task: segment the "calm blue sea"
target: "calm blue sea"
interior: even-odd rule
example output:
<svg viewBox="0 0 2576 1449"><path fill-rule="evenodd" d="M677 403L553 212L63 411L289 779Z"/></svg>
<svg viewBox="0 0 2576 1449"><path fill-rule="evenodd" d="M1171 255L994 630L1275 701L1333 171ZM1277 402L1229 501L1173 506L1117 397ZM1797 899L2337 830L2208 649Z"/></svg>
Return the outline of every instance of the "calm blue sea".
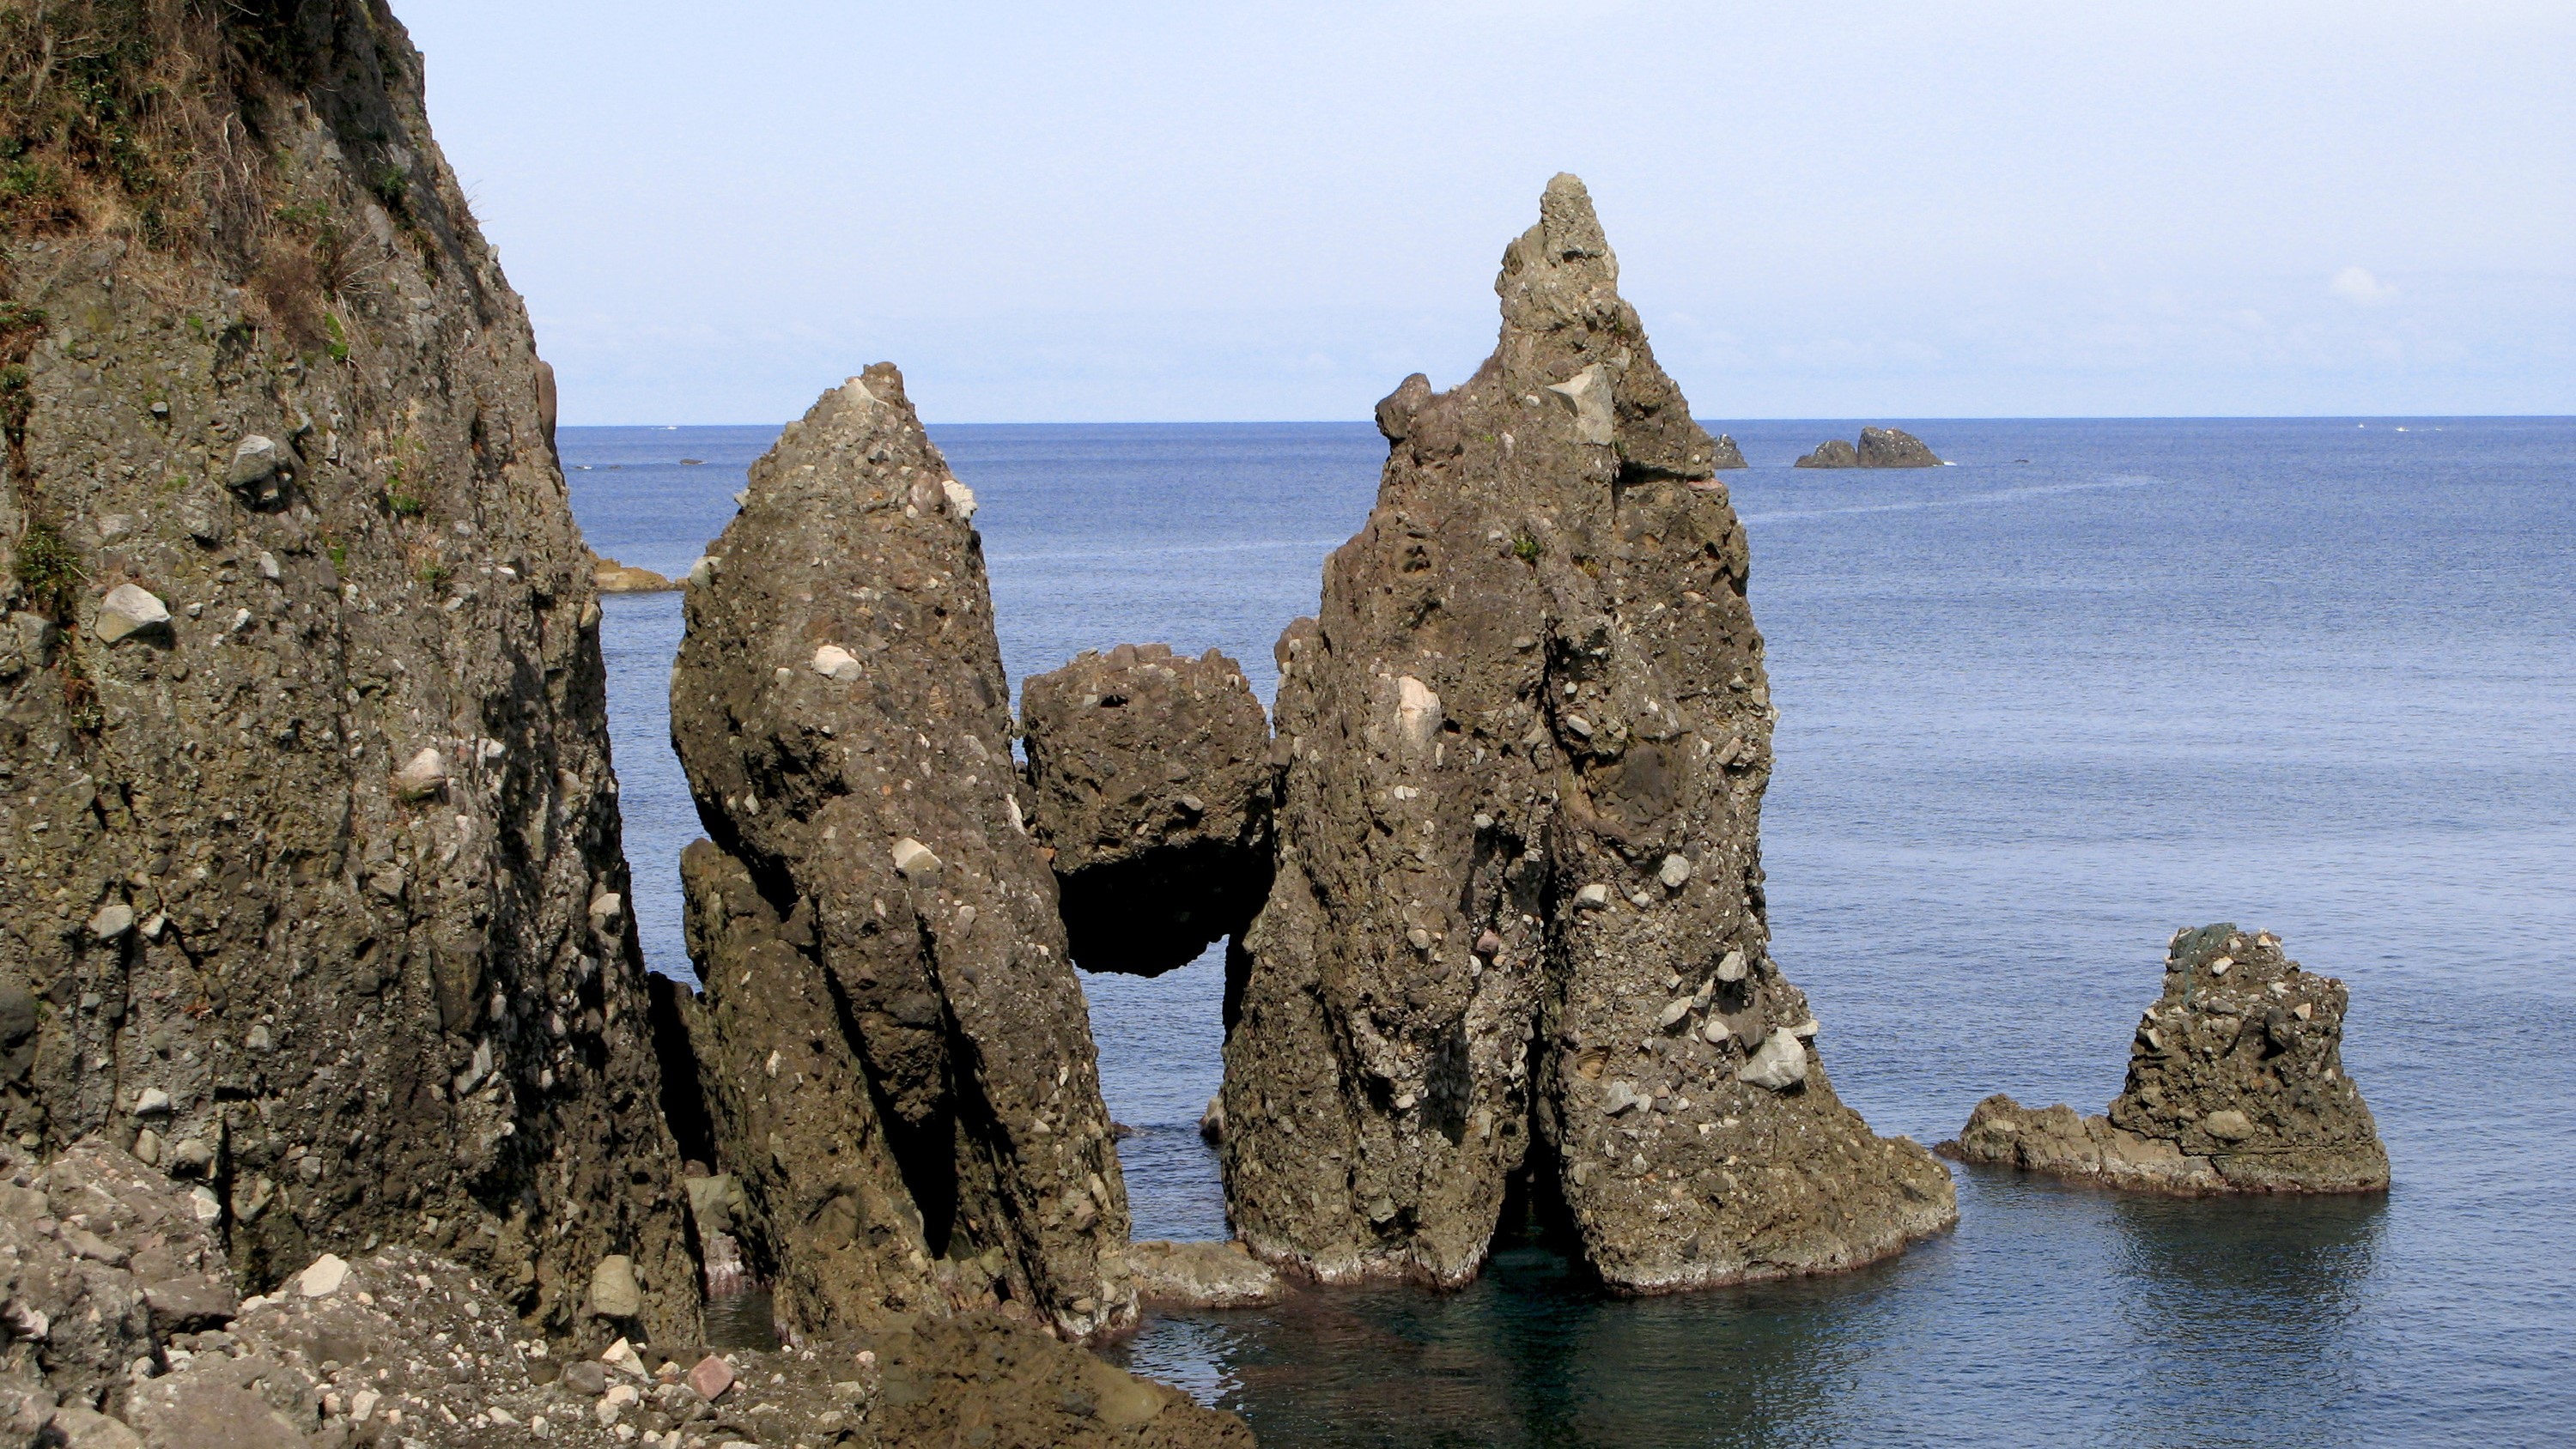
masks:
<svg viewBox="0 0 2576 1449"><path fill-rule="evenodd" d="M2173 928L2225 920L2279 931L2295 957L2352 985L2345 1059L2379 1117L2397 1178L2384 1200L2232 1203L2132 1199L1961 1169L1959 1229L1885 1266L1831 1279L1641 1302L1601 1298L1539 1249L1514 1249L1465 1292L1311 1292L1280 1309L1156 1318L1118 1356L1250 1419L1267 1445L2532 1444L2576 1436L2576 419L1907 422L1957 467L1913 473L1794 472L1789 459L1857 422L1727 424L1755 466L1728 479L1754 543L1753 593L1782 714L1764 834L1777 953L1827 1026L1818 1044L1841 1092L1880 1130L1939 1140L1990 1090L2097 1111L2119 1089L2127 1044ZM1279 628L1315 603L1321 559L1365 517L1384 447L1367 425L935 427L934 436L978 495L1006 662L1016 678L1121 640L1227 649L1268 697ZM1222 1236L1214 1166L1192 1127L1221 1072L1215 961L1152 980L1086 977L1112 1113L1139 1131L1123 1148L1139 1236ZM721 528L769 429L565 429L576 512L601 552L678 573ZM674 595L607 600L610 701L638 915L654 967L681 974L675 856L697 826L667 742L664 690L680 624Z"/></svg>

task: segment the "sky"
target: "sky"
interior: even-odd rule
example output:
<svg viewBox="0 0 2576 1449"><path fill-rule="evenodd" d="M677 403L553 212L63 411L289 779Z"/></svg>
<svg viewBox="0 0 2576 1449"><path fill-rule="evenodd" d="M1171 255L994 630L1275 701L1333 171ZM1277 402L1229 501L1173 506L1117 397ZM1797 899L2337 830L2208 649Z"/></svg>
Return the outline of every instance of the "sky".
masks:
<svg viewBox="0 0 2576 1449"><path fill-rule="evenodd" d="M1410 371L1454 385L1493 347L1496 262L1557 170L1586 179L1658 355L1704 419L2576 413L2576 5L2564 0L1654 4L1599 0L884 5L822 0L394 0L426 58L431 122L559 373L565 423L779 423L870 361L895 360L929 422L1360 419Z"/></svg>

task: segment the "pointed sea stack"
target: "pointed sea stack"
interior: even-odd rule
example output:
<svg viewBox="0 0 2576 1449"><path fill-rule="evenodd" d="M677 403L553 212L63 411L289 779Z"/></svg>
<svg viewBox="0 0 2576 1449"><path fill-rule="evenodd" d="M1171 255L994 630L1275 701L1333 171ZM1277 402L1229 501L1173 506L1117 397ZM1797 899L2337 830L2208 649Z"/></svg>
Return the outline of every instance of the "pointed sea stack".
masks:
<svg viewBox="0 0 2576 1449"><path fill-rule="evenodd" d="M1330 1282L1393 1275L1455 1285L1479 1271L1516 1178L1541 1202L1560 1202L1588 1262L1613 1287L1646 1292L1835 1269L1885 1256L1956 1219L1947 1172L1915 1143L1874 1137L1826 1080L1807 1003L1769 955L1756 832L1775 719L1745 587L1749 555L1705 434L1652 356L1582 183L1560 175L1501 265L1501 342L1474 378L1442 395L1416 374L1377 408L1391 447L1372 517L1327 563L1321 612L1282 637L1274 757L1283 762L1275 884L1233 963L1241 1011L1227 1042L1222 1158L1230 1216L1253 1251Z"/></svg>
<svg viewBox="0 0 2576 1449"><path fill-rule="evenodd" d="M2116 1187L2189 1194L2243 1192L2334 1193L2384 1190L2391 1172L2370 1111L2341 1065L2340 1044L2348 994L2342 981L2309 973L2285 956L2278 938L2221 924L2177 933L2168 951L2162 997L2144 1013L2133 1041L2126 1085L2105 1116L2081 1117L2064 1104L2032 1111L2002 1093L1981 1102L1956 1140L1940 1145L1943 1154L1963 1161L2006 1165Z"/></svg>
<svg viewBox="0 0 2576 1449"><path fill-rule="evenodd" d="M1739 447L1729 434L1720 434L1714 441L1710 465L1713 471L1741 470L1749 466L1743 456Z"/></svg>
<svg viewBox="0 0 2576 1449"><path fill-rule="evenodd" d="M1082 996L1068 959L1052 878L1017 799L1007 692L970 494L922 431L892 365L880 364L825 395L751 471L746 500L687 590L686 631L670 687L673 738L713 845L696 852L685 880L706 1000L685 1009L720 1166L743 1176L745 1247L802 1290L780 1304L799 1330L927 1299L968 1307L991 1299L1078 1338L1133 1321L1134 1298L1123 1257L1129 1218Z"/></svg>
<svg viewBox="0 0 2576 1449"><path fill-rule="evenodd" d="M1857 449L1850 443L1837 439L1830 439L1818 445L1812 452L1797 459L1793 466L1799 468L1852 468L1860 466Z"/></svg>
<svg viewBox="0 0 2576 1449"><path fill-rule="evenodd" d="M610 756L594 583L551 440L552 404L527 319L427 127L420 56L382 5L9 5L0 17L0 132L13 148L0 198L0 593L0 839L0 1130L47 1159L97 1135L196 1191L244 1288L264 1293L320 1255L416 1245L456 1256L502 1291L527 1332L604 1343L619 1332L687 1342L700 1323L673 1141L662 1123Z"/></svg>

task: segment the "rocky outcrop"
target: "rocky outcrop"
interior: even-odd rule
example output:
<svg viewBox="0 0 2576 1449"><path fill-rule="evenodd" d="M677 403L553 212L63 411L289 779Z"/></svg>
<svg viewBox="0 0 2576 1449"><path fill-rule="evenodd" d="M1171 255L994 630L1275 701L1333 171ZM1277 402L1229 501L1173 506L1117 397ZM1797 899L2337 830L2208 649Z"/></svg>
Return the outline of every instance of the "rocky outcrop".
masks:
<svg viewBox="0 0 2576 1449"><path fill-rule="evenodd" d="M1267 718L1235 661L1212 649L1198 659L1175 656L1166 645L1120 646L1104 656L1088 651L1064 668L1023 682L1022 709L1032 827L1052 856L1072 959L1084 969L1151 975L1188 964L1217 939L1239 933L1261 905L1269 884L1270 771Z"/></svg>
<svg viewBox="0 0 2576 1449"><path fill-rule="evenodd" d="M593 553L591 559L594 587L602 594L667 592L679 590L684 585L651 570L623 564L618 561Z"/></svg>
<svg viewBox="0 0 2576 1449"><path fill-rule="evenodd" d="M1811 453L1798 459L1794 466L1802 468L1901 468L1941 466L1943 461L1920 440L1902 430L1877 427L1863 427L1857 446L1837 439L1824 442Z"/></svg>
<svg viewBox="0 0 2576 1449"><path fill-rule="evenodd" d="M1908 468L1941 466L1943 461L1919 439L1901 430L1889 428L1863 427L1856 451L1857 465L1866 468Z"/></svg>
<svg viewBox="0 0 2576 1449"><path fill-rule="evenodd" d="M738 1442L862 1446L933 1443L1249 1445L1242 1424L997 1315L940 1324L895 1320L886 1332L772 1350L712 1349L688 1339L619 1337L594 1357L576 1342L528 1336L502 1293L454 1260L401 1246L345 1257L327 1253L240 1300L212 1226L218 1214L209 1189L176 1181L91 1138L42 1165L0 1146L0 1449L327 1449L356 1444L485 1449L540 1442L580 1449Z"/></svg>
<svg viewBox="0 0 2576 1449"><path fill-rule="evenodd" d="M1141 1301L1166 1307L1227 1308L1261 1306L1285 1299L1288 1288L1275 1271L1252 1255L1242 1242L1174 1242L1160 1239L1131 1242L1129 1254Z"/></svg>
<svg viewBox="0 0 2576 1449"><path fill-rule="evenodd" d="M2126 1084L2106 1116L2082 1117L2063 1104L2035 1112L2001 1093L1980 1103L1957 1139L1940 1150L1962 1161L2000 1164L2117 1187L2181 1193L2374 1191L2388 1186L2390 1167L2366 1103L2341 1066L2340 1047L2347 992L2341 981L2307 972L2284 955L2278 938L2221 924L2177 933L2169 948L2162 996L2144 1013L2133 1041Z"/></svg>
<svg viewBox="0 0 2576 1449"><path fill-rule="evenodd" d="M1745 469L1749 466L1731 435L1721 433L1715 440L1712 450L1710 464L1713 471L1724 471Z"/></svg>
<svg viewBox="0 0 2576 1449"><path fill-rule="evenodd" d="M687 1030L712 1125L715 1164L743 1180L754 1267L796 1287L779 1300L788 1326L803 1333L910 1303L990 1300L1078 1337L1133 1321L1134 1301L1122 1256L1129 1218L1084 1009L1056 912L1055 884L1016 797L1007 697L970 494L924 435L890 364L828 392L752 470L741 510L696 573L671 690L673 738L713 844L691 855L691 936L708 993Z"/></svg>
<svg viewBox="0 0 2576 1449"><path fill-rule="evenodd" d="M466 1260L544 1330L613 1334L587 1298L601 1261L620 1258L640 1293L630 1327L685 1334L697 1317L671 1138L661 1123L608 749L594 587L554 452L528 323L426 128L419 57L382 6L68 6L15 7L0 30L0 130L18 139L0 201L0 579L0 900L0 1131L47 1154L98 1135L205 1190L231 1269L249 1284L371 1242L416 1243Z"/></svg>
<svg viewBox="0 0 2576 1449"><path fill-rule="evenodd" d="M1233 1225L1256 1253L1331 1282L1391 1274L1456 1284L1479 1270L1514 1182L1561 1210L1587 1262L1613 1287L1646 1292L1837 1268L1884 1256L1956 1217L1946 1171L1914 1143L1876 1138L1830 1086L1807 1002L1770 956L1756 832L1775 719L1746 587L1748 548L1702 431L1653 357L1582 184L1568 175L1547 187L1539 222L1504 253L1500 345L1472 379L1439 395L1417 374L1377 408L1391 451L1369 522L1327 562L1320 615L1294 624L1279 643L1277 880L1235 963L1241 1011L1227 1042L1221 1156Z"/></svg>

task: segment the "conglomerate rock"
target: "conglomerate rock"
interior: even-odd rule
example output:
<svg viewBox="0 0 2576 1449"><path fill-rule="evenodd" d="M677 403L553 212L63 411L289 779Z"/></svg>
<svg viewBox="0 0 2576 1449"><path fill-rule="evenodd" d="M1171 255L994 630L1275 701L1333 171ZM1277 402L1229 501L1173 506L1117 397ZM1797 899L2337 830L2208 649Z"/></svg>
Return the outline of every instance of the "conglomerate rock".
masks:
<svg viewBox="0 0 2576 1449"><path fill-rule="evenodd" d="M1105 655L1088 651L1059 670L1023 681L1022 716L1034 833L1051 854L1072 956L1085 970L1156 974L1194 961L1214 940L1238 933L1260 907L1270 881L1268 725L1237 662L1212 649L1198 659L1177 656L1165 645L1122 645Z"/></svg>
<svg viewBox="0 0 2576 1449"><path fill-rule="evenodd" d="M97 1134L207 1189L231 1268L248 1282L378 1239L437 1246L494 1276L515 1310L556 1331L584 1321L596 1265L612 1256L632 1264L642 1327L691 1332L697 1311L671 1140L660 1119L609 755L593 580L569 509L530 328L425 124L419 55L380 4L178 6L69 3L0 14L0 130L16 149L0 200L0 592L0 1131L45 1153Z"/></svg>
<svg viewBox="0 0 2576 1449"><path fill-rule="evenodd" d="M517 1449L536 1442L568 1449L679 1449L735 1442L856 1448L933 1443L1248 1445L1243 1425L1008 1319L892 1320L883 1331L771 1350L713 1349L688 1338L620 1337L594 1358L582 1343L528 1334L492 1283L453 1260L402 1246L318 1258L238 1299L212 1226L212 1196L91 1137L42 1164L0 1145L0 1449L331 1449L368 1444L432 1449Z"/></svg>
<svg viewBox="0 0 2576 1449"><path fill-rule="evenodd" d="M1277 880L1238 957L1240 1013L1227 1042L1221 1154L1231 1219L1254 1251L1331 1282L1394 1274L1454 1284L1478 1271L1516 1176L1542 1201L1558 1195L1586 1259L1610 1285L1641 1292L1837 1268L1884 1256L1956 1217L1947 1172L1912 1142L1875 1138L1826 1080L1807 1004L1769 955L1756 832L1775 719L1746 590L1748 550L1702 431L1651 354L1581 182L1563 175L1548 185L1539 222L1504 253L1500 345L1472 379L1444 395L1412 376L1377 411L1391 447L1375 511L1327 564L1320 616L1293 624L1279 644Z"/></svg>
<svg viewBox="0 0 2576 1449"><path fill-rule="evenodd" d="M694 575L671 693L672 733L702 819L730 867L699 852L691 911L712 1007L697 1057L720 1165L746 1184L746 1244L765 1244L782 1279L863 1284L874 1299L986 1296L1077 1337L1132 1322L1135 1304L1122 1255L1129 1218L1082 996L1066 954L1053 880L1016 797L1007 696L969 493L923 434L893 366L881 364L826 394L752 470L743 508ZM825 1299L800 1291L784 1301L799 1332L829 1325Z"/></svg>
<svg viewBox="0 0 2576 1449"><path fill-rule="evenodd" d="M1856 452L1857 465L1866 468L1909 468L1942 466L1942 460L1919 439L1899 429L1864 426L1860 433Z"/></svg>
<svg viewBox="0 0 2576 1449"><path fill-rule="evenodd" d="M2184 1193L2373 1191L2387 1187L2391 1171L2369 1110L2340 1063L2340 1044L2348 994L2342 981L2304 971L2269 932L2248 935L2224 923L2175 935L2168 954L2162 996L2140 1019L2123 1091L2104 1116L2080 1117L2065 1105L2029 1110L2002 1093L1980 1102L1956 1141L1942 1144L1942 1153L1965 1161L2003 1164L2112 1186Z"/></svg>

